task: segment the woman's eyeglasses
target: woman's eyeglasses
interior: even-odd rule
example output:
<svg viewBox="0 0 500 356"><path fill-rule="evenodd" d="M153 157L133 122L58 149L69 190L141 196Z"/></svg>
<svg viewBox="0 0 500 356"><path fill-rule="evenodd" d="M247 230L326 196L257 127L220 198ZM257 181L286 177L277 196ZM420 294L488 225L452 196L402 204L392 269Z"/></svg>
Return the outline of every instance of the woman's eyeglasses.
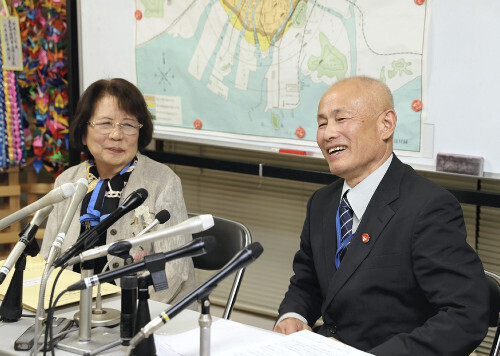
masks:
<svg viewBox="0 0 500 356"><path fill-rule="evenodd" d="M114 122L107 120L103 121L89 121L88 124L97 130L100 134L110 134L115 127L119 127L124 135L133 135L137 133L139 129L143 127L143 124L122 123Z"/></svg>

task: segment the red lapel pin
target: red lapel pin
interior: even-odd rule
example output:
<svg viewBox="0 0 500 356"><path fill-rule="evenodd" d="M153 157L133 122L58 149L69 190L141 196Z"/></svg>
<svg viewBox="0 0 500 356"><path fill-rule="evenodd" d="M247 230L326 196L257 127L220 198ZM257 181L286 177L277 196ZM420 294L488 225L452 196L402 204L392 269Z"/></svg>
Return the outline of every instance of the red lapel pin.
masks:
<svg viewBox="0 0 500 356"><path fill-rule="evenodd" d="M365 233L363 233L362 236L362 242L366 244L367 243L369 242L370 238L369 234Z"/></svg>

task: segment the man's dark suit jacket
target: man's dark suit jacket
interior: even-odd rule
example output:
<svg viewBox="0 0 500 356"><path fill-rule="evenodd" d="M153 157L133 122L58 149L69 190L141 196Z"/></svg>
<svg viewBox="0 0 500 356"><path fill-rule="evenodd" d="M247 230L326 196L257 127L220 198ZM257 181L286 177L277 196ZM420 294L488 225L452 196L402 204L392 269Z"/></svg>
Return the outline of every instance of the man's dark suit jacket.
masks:
<svg viewBox="0 0 500 356"><path fill-rule="evenodd" d="M467 243L462 210L457 200L443 188L418 175L413 169L394 156L389 169L372 197L338 270L335 269L336 236L335 217L343 184L341 179L315 192L309 201L300 246L293 263L295 275L291 279L289 289L279 309L280 316L288 312L295 312L306 318L311 327L321 315L325 324L317 331L322 335L334 337L347 344L376 355L468 355L484 339L488 325L489 295L482 265L476 253ZM363 244L361 236L366 233L370 240Z"/></svg>

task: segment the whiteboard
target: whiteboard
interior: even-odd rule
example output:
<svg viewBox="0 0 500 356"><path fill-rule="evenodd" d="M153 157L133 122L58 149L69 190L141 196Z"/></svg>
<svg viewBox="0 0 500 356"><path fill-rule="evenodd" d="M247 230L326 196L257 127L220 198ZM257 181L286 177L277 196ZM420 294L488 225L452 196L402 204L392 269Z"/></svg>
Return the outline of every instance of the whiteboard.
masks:
<svg viewBox="0 0 500 356"><path fill-rule="evenodd" d="M500 178L500 150L497 137L500 132L500 119L495 118L499 95L500 71L497 64L500 53L497 37L500 32L500 2L496 0L467 1L463 0L437 0L432 2L430 18L427 64L428 79L426 83L428 96L424 103L427 109L426 123L423 128L423 157L399 157L417 169L434 170L437 153L451 153L484 157L484 169L486 177ZM81 91L99 78L122 77L136 84L134 38L134 0L79 0L80 77ZM200 137L173 133L170 127L162 131L156 130L155 137L177 139L199 143ZM222 141L217 137L202 140L206 144L218 144L241 147L241 142L237 139ZM320 157L319 150L307 148L309 156ZM254 149L271 150L268 146L256 144ZM297 149L296 145L283 144L279 147Z"/></svg>

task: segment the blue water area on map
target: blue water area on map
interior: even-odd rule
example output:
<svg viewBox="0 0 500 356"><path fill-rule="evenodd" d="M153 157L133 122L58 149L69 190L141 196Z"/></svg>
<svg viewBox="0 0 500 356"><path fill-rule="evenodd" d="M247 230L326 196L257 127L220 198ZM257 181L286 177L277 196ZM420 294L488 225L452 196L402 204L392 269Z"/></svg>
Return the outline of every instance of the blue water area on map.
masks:
<svg viewBox="0 0 500 356"><path fill-rule="evenodd" d="M300 105L293 110L275 110L264 112L267 99L267 81L265 76L272 57L263 58L257 53L258 65L256 71L251 73L247 89L241 90L234 87L235 74L237 67L238 52L235 58L231 72L222 82L229 87L228 101L210 91L207 86L214 61L213 55L199 82L186 71L199 38L185 39L165 34L136 50L136 62L144 65L137 68L138 88L146 94L177 96L182 97L182 107L183 127L192 128L195 119L201 119L205 130L280 138L296 138L295 131L299 125L307 131L303 140L315 141L317 105L322 94L329 86L322 84L316 84L306 77L301 77ZM276 130L271 123L271 113L280 116L280 129Z"/></svg>

